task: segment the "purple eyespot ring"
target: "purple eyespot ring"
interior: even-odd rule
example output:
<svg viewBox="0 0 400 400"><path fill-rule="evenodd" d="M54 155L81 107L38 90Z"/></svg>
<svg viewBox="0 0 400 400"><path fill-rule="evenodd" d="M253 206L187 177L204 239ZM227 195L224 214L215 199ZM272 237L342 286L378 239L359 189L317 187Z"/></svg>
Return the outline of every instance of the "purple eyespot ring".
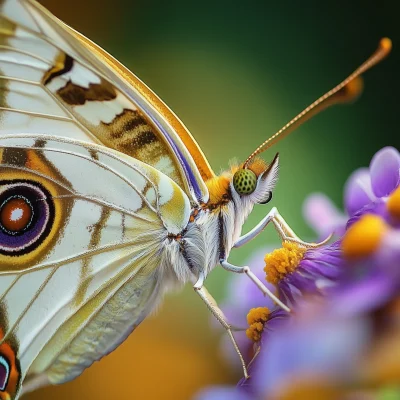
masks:
<svg viewBox="0 0 400 400"><path fill-rule="evenodd" d="M48 191L42 185L37 182L28 180L2 180L0 183L0 254L11 256L18 256L22 254L27 254L38 247L50 233L54 220L55 209L52 197Z"/></svg>

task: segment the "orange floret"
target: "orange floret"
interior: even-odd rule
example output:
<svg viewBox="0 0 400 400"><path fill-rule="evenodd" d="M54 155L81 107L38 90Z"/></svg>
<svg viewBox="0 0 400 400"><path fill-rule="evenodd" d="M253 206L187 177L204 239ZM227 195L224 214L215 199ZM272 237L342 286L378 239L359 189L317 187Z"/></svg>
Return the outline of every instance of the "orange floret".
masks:
<svg viewBox="0 0 400 400"><path fill-rule="evenodd" d="M257 307L259 308L254 308L250 310L247 316L247 321L250 327L246 331L246 335L251 341L258 342L261 338L262 333L264 329L265 324L268 320L270 311L267 307Z"/></svg>
<svg viewBox="0 0 400 400"><path fill-rule="evenodd" d="M374 253L380 245L382 237L387 232L388 227L385 221L379 216L372 214L367 214L363 216L348 229L343 238L342 243L342 249L345 257L352 259L360 258L368 256Z"/></svg>
<svg viewBox="0 0 400 400"><path fill-rule="evenodd" d="M392 216L398 220L400 220L400 187L398 187L391 195L388 200L387 203L387 208L389 212Z"/></svg>
<svg viewBox="0 0 400 400"><path fill-rule="evenodd" d="M276 284L280 282L288 273L292 273L297 267L304 256L306 249L301 247L295 243L284 242L282 248L274 250L273 252L266 254L265 259L266 265L264 269L266 273L266 280L272 284Z"/></svg>

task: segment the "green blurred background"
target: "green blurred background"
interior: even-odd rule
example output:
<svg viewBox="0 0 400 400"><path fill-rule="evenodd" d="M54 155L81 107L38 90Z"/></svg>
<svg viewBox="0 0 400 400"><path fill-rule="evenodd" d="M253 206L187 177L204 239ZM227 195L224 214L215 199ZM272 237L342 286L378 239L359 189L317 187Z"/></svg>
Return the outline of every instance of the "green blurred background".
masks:
<svg viewBox="0 0 400 400"><path fill-rule="evenodd" d="M244 159L259 144L310 103L345 77L372 53L381 37L392 37L394 46L392 56L365 76L365 92L355 104L330 109L307 123L265 155L269 159L278 150L281 154L280 179L271 206L277 206L296 232L303 237L311 237L312 233L302 218L302 203L308 194L315 191L325 192L341 207L343 183L354 169L368 164L372 155L385 144L400 147L400 132L398 124L400 81L399 77L400 53L399 2L384 0L371 2L271 1L214 1L150 0L77 1L42 0L43 4L63 20L102 46L130 68L162 98L185 123L201 146L216 171L226 167L231 158ZM210 384L235 382L240 372L231 368L219 354L220 333L211 328L209 313L189 286L180 293L168 296L159 312L145 321L120 348L85 372L79 379L59 387L43 389L24 398L31 399L189 399L198 389ZM244 262L255 248L279 242L271 228L253 243L231 254L231 260L239 264ZM207 280L207 287L219 302L224 298L229 273L216 269ZM267 213L269 206L258 206L244 228L249 229Z"/></svg>

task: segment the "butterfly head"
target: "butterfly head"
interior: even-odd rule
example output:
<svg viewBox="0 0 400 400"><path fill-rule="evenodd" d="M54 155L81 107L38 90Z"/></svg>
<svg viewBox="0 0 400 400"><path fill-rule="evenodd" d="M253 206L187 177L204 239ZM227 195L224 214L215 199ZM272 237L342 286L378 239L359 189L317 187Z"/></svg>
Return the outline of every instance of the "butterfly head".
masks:
<svg viewBox="0 0 400 400"><path fill-rule="evenodd" d="M242 165L233 172L231 190L235 192L243 201L253 204L267 204L272 198L272 192L276 184L278 178L279 156L277 153L272 161L272 162L268 164L262 158L255 158L246 166Z"/></svg>
<svg viewBox="0 0 400 400"><path fill-rule="evenodd" d="M240 219L239 226L244 220L252 209L255 204L267 204L272 198L272 193L278 179L279 157L277 153L269 164L261 158L255 157L246 167L244 164L232 166L230 170L223 173L219 176L212 179L207 182L210 198L206 207L212 211L220 208L226 206L226 213L231 213Z"/></svg>

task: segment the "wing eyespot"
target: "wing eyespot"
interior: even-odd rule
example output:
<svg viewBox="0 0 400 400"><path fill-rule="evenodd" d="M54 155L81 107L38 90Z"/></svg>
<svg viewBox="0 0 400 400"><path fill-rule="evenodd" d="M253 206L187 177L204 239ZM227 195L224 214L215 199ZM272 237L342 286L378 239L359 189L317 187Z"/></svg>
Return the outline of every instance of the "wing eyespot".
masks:
<svg viewBox="0 0 400 400"><path fill-rule="evenodd" d="M0 355L0 391L5 391L6 388L8 383L10 372L10 364L9 362L4 356Z"/></svg>
<svg viewBox="0 0 400 400"><path fill-rule="evenodd" d="M48 235L51 230L54 219L54 205L51 197L48 191L41 185L37 182L25 180L15 180L11 181L0 181L0 253L5 255L14 256L28 253L38 247Z"/></svg>

